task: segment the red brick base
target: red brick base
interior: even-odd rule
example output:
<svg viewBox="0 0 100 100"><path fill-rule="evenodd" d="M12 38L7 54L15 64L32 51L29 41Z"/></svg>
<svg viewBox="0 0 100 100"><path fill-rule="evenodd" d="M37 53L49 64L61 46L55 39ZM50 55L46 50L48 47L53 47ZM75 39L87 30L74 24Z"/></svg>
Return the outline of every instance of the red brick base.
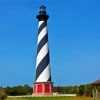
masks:
<svg viewBox="0 0 100 100"><path fill-rule="evenodd" d="M33 95L52 95L53 91L52 90L53 83L51 82L36 82L35 84L34 82Z"/></svg>

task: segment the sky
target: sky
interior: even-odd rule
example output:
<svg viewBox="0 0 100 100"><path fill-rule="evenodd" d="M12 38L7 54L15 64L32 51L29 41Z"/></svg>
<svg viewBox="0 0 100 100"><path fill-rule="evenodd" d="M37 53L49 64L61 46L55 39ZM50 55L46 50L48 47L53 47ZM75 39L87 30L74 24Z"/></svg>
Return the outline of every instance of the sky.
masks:
<svg viewBox="0 0 100 100"><path fill-rule="evenodd" d="M55 86L60 86L77 85L90 83L98 79L100 79L100 1L98 0L0 0L0 86L11 86L29 84L31 87L35 81L36 58L37 43L38 21L36 17L39 11L39 6L44 5L46 6L47 13L48 13L50 17L48 21L48 27L49 43L50 57L50 61L52 77L52 81L53 81Z"/></svg>

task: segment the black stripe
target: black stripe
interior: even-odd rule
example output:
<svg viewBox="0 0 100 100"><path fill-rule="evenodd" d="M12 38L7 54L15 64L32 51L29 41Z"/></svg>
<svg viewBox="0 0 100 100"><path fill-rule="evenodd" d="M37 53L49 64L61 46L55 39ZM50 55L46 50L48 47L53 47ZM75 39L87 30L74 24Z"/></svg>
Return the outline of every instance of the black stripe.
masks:
<svg viewBox="0 0 100 100"><path fill-rule="evenodd" d="M49 81L51 81L51 74L48 80Z"/></svg>
<svg viewBox="0 0 100 100"><path fill-rule="evenodd" d="M37 79L41 73L42 73L49 63L50 59L49 58L49 51L44 58L42 60L37 67L36 72L36 81Z"/></svg>
<svg viewBox="0 0 100 100"><path fill-rule="evenodd" d="M45 21L39 26L38 33L38 34L42 31L45 26L47 26L47 22Z"/></svg>
<svg viewBox="0 0 100 100"><path fill-rule="evenodd" d="M37 51L37 55L39 52L46 43L47 43L48 39L48 35L46 34L41 40L38 45Z"/></svg>

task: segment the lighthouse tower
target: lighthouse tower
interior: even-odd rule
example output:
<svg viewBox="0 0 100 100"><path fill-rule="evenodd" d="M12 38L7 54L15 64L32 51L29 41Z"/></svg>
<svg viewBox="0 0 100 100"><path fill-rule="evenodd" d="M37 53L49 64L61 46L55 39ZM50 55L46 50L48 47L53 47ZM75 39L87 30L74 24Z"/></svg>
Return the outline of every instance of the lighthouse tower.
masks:
<svg viewBox="0 0 100 100"><path fill-rule="evenodd" d="M47 21L49 17L46 12L46 7L44 6L40 6L40 10L38 16L37 14L38 23L39 21L38 28L38 41L37 45L38 43L37 52L36 67L36 79L34 85L33 94L36 95L52 95L52 83L51 78L50 63L49 53L48 42L48 34L47 25Z"/></svg>

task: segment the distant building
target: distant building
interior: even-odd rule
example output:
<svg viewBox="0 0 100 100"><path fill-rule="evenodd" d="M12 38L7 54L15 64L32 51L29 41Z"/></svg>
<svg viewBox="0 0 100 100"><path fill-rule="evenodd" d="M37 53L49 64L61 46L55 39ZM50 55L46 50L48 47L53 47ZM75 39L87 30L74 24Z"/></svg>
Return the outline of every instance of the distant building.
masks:
<svg viewBox="0 0 100 100"><path fill-rule="evenodd" d="M100 79L95 81L91 84L94 85L93 92L93 98L100 98L100 93L98 91L97 87L100 86Z"/></svg>

